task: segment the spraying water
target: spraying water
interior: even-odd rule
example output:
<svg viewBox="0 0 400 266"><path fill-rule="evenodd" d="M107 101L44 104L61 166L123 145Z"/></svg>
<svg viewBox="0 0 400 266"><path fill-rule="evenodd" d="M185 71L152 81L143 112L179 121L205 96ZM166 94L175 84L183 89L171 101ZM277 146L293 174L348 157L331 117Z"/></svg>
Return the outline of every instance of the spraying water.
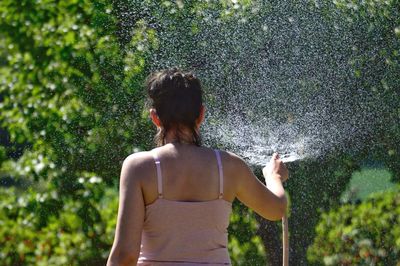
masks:
<svg viewBox="0 0 400 266"><path fill-rule="evenodd" d="M159 50L150 53L151 71L176 66L193 70L201 79L206 92L207 116L203 130L205 142L211 146L219 145L244 157L252 164L264 166L273 150L279 152L287 162L307 158L317 158L338 150L347 149L356 150L362 148L375 124L379 122L379 115L385 112L384 107L376 108L376 100L368 92L358 85L351 66L346 59L358 50L357 44L353 39L350 31L346 31L346 23L338 20L334 23L326 23L322 13L318 11L318 5L310 8L310 3L299 4L283 1L268 3L261 1L253 1L249 4L242 4L238 1L232 1L232 5L223 15L211 7L198 11L197 17L203 17L202 23L194 23L189 8L185 9L183 1L179 5L168 8L154 4L155 14L148 26L157 29L159 41ZM185 17L181 25L172 25L176 15ZM348 87L354 86L360 89L348 91Z"/></svg>

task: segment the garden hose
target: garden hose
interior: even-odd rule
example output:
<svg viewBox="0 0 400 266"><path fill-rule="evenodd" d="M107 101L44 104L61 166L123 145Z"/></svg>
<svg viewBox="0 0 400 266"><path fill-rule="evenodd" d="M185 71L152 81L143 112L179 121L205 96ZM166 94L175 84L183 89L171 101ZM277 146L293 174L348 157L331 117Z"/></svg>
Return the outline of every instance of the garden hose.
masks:
<svg viewBox="0 0 400 266"><path fill-rule="evenodd" d="M283 253L283 266L288 266L289 264L289 245L288 226L288 221L287 214L285 214L282 218L282 235Z"/></svg>
<svg viewBox="0 0 400 266"><path fill-rule="evenodd" d="M288 225L287 210L285 210L285 214L282 218L282 265L284 266L288 266L289 264L289 234ZM299 156L296 154L286 154L281 157L281 160L285 163L295 161L299 159Z"/></svg>

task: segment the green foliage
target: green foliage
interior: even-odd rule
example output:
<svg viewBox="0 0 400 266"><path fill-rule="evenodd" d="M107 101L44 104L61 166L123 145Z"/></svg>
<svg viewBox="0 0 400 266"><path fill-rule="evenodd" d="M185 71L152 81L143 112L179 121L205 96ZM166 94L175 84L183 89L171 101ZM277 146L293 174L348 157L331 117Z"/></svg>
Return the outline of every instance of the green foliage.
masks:
<svg viewBox="0 0 400 266"><path fill-rule="evenodd" d="M259 227L259 225L254 217L254 213L238 201L235 201L233 205L233 210L230 221L230 225L228 229L229 237L228 249L233 265L265 265L266 255L264 246L260 237L256 234Z"/></svg>
<svg viewBox="0 0 400 266"><path fill-rule="evenodd" d="M4 48L0 50L0 92L3 97L0 107L0 125L9 133L11 142L15 144L22 143L27 146L22 156L15 162L15 176L33 180L48 179L61 196L74 193L80 171L93 171L101 174L106 182L111 184L120 166L120 162L137 147L142 148L148 147L149 139L145 134L131 134L140 128L143 133L149 132L149 126L146 120L142 117L144 68L144 54L148 46L153 45L154 32L138 25L134 37L125 47L120 46L116 32L116 23L112 14L112 5L105 1L64 1L60 2L44 1L34 4L30 1L0 1L1 31L0 46ZM145 43L141 49L136 49L139 43Z"/></svg>
<svg viewBox="0 0 400 266"><path fill-rule="evenodd" d="M77 201L72 199L61 201L55 191L48 193L39 193L33 190L26 191L19 193L14 189L0 189L0 196L1 200L0 207L0 257L3 265L104 265L110 249L113 239L115 227L117 206L117 199L115 191L108 189L105 197L100 201L95 195L90 202ZM98 193L98 190L105 190L93 177L88 182L85 191L86 196ZM97 209L101 210L101 213L97 213Z"/></svg>
<svg viewBox="0 0 400 266"><path fill-rule="evenodd" d="M358 205L347 204L323 214L320 222L316 228L317 235L312 246L308 249L308 257L311 262L327 265L395 265L400 262L400 186L397 186L395 190L371 195L368 199Z"/></svg>
<svg viewBox="0 0 400 266"><path fill-rule="evenodd" d="M2 163L2 162L6 160L7 156L6 158L6 150L4 146L0 146L0 167Z"/></svg>

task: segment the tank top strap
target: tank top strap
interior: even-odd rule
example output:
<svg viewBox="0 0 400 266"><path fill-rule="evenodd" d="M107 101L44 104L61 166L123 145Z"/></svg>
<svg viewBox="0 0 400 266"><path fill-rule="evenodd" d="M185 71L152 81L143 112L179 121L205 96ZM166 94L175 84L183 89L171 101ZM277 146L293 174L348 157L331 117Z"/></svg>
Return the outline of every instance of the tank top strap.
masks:
<svg viewBox="0 0 400 266"><path fill-rule="evenodd" d="M219 199L222 199L223 195L223 169L222 165L221 156L219 150L214 150L217 159L219 174Z"/></svg>
<svg viewBox="0 0 400 266"><path fill-rule="evenodd" d="M163 198L162 189L162 179L161 164L157 154L155 151L153 151L151 152L155 162L157 174L157 182L158 198Z"/></svg>

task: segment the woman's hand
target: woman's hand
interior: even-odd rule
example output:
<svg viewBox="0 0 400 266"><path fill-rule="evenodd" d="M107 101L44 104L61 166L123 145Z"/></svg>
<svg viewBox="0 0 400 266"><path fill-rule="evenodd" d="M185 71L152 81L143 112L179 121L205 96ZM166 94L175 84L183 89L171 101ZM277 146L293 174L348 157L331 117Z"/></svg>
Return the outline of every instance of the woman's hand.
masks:
<svg viewBox="0 0 400 266"><path fill-rule="evenodd" d="M270 162L263 168L263 173L264 177L266 180L272 178L277 178L281 180L281 182L285 182L288 178L288 170L283 162L281 161L278 153L274 153L271 158Z"/></svg>

